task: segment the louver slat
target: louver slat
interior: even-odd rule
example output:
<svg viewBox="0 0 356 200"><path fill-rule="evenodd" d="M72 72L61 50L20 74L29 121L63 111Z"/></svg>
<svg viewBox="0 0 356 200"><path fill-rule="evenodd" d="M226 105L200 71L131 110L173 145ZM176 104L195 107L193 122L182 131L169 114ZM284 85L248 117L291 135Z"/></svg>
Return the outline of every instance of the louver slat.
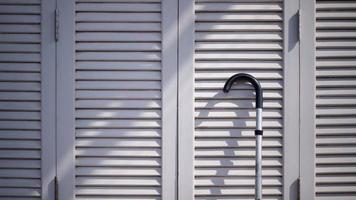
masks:
<svg viewBox="0 0 356 200"><path fill-rule="evenodd" d="M41 2L38 0L18 0L14 1L0 0L0 28L1 32L0 37L0 199L30 199L37 200L41 199L41 114L40 105L41 95L40 91L41 75L40 69L41 25L40 20Z"/></svg>
<svg viewBox="0 0 356 200"><path fill-rule="evenodd" d="M355 180L356 172L355 148L356 144L356 122L355 118L356 104L356 91L355 87L356 79L356 35L354 30L356 29L355 19L356 7L356 1L352 0L348 1L336 1L316 0L316 34L317 38L316 61L316 145L316 199L325 200L352 199L356 199L356 184Z"/></svg>
<svg viewBox="0 0 356 200"><path fill-rule="evenodd" d="M264 122L265 132L263 146L263 177L263 194L265 199L282 199L282 117L283 86L282 19L283 1L266 1L262 0L250 1L229 0L224 1L208 0L196 0L195 5L196 12L195 31L195 146L195 199L254 199L254 173L255 140L253 132L255 125L254 98L253 89L248 86L236 86L228 95L221 92L224 82L232 75L236 73L250 73L259 79L265 92L264 113Z"/></svg>
<svg viewBox="0 0 356 200"><path fill-rule="evenodd" d="M87 0L76 1L76 113L76 140L75 144L76 166L76 199L161 199L161 120L162 116L161 83L161 5L160 1L150 0L125 1L113 0L100 2Z"/></svg>

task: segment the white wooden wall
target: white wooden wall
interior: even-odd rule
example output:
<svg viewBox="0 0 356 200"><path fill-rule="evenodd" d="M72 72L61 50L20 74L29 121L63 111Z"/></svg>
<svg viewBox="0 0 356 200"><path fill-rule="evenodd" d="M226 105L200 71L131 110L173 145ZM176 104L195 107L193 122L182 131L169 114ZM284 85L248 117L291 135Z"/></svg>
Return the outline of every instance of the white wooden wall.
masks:
<svg viewBox="0 0 356 200"><path fill-rule="evenodd" d="M263 199L305 200L316 199L355 199L355 177L355 89L355 1L262 0L62 0L0 0L0 199L33 199L54 200L54 177L58 177L58 199L161 199L165 200L222 199L254 199L254 97L252 88L247 85L235 86L229 94L222 93L223 84L228 77L239 72L251 73L259 79L264 90ZM58 10L58 20L55 24L55 9ZM57 24L57 42L54 28Z"/></svg>

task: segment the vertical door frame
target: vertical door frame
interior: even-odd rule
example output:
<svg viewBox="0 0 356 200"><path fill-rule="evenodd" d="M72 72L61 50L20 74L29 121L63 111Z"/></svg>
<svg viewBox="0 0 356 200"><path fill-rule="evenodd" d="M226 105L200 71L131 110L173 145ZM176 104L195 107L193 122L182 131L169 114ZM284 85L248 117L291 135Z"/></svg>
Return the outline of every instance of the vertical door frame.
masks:
<svg viewBox="0 0 356 200"><path fill-rule="evenodd" d="M56 4L55 0L43 0L41 3L41 192L41 200L54 200L54 179L56 175L56 151L55 147L56 142L55 137L56 139L56 108L55 104L56 100L56 85L55 81L56 77L56 47L54 35L55 35L55 10Z"/></svg>
<svg viewBox="0 0 356 200"><path fill-rule="evenodd" d="M299 72L299 19L299 0L285 0L283 10L283 24L284 42L283 46L284 58L283 69L284 69L283 106L283 122L284 126L283 131L283 199L288 200L297 200L298 196L299 161L299 117L300 119L299 110Z"/></svg>
<svg viewBox="0 0 356 200"><path fill-rule="evenodd" d="M300 0L300 12L301 16L300 21L301 25L300 32L300 103L300 176L300 199L305 200L314 199L315 195L315 128L315 92L316 88L315 73L315 53L316 49L315 24L315 0Z"/></svg>
<svg viewBox="0 0 356 200"><path fill-rule="evenodd" d="M195 127L194 116L194 42L195 44L194 35L194 26L195 22L194 5L194 0L179 0L178 13L179 18L178 29L178 35L179 39L178 48L178 200L190 200L194 199L194 131Z"/></svg>
<svg viewBox="0 0 356 200"><path fill-rule="evenodd" d="M162 180L161 184L162 190L162 200L176 200L177 198L177 142L177 107L178 73L177 65L178 41L178 0L164 0L161 2L162 30L162 74L161 76L162 80L161 84L162 90L162 134L161 138L162 142Z"/></svg>
<svg viewBox="0 0 356 200"><path fill-rule="evenodd" d="M58 23L59 23L59 27L57 47L57 94L56 101L57 111L57 166L58 190L59 200L70 200L75 198L74 190L75 186L75 48L75 1L71 0L57 0L57 6L59 14Z"/></svg>

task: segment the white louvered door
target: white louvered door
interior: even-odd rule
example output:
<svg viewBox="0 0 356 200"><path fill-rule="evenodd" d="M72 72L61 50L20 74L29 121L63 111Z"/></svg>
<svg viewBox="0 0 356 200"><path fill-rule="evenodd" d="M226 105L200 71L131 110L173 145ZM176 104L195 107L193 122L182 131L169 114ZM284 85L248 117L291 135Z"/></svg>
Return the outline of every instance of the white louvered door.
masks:
<svg viewBox="0 0 356 200"><path fill-rule="evenodd" d="M252 87L237 86L228 94L223 93L222 88L226 80L235 73L249 73L256 77L261 83L264 93L264 107L263 166L263 195L265 199L282 199L282 172L283 114L282 110L283 94L283 28L283 1L234 1L224 2L209 0L196 0L195 5L195 96L195 199L254 199L255 175L255 138L254 133L255 125L254 96Z"/></svg>
<svg viewBox="0 0 356 200"><path fill-rule="evenodd" d="M53 14L54 1L50 0L44 2L39 0L0 0L0 199L31 200L36 200L52 198L48 191L53 190L54 166L55 157L54 152L54 111L54 102L50 103L54 94L54 82L53 78L54 72L54 48L53 44L54 39L51 33L53 21L49 14Z"/></svg>
<svg viewBox="0 0 356 200"><path fill-rule="evenodd" d="M177 80L176 76L177 64L177 45L175 40L177 32L176 21L176 1L144 0L127 1L123 0L107 0L101 1L85 0L61 1L59 5L60 24L59 41L59 72L57 76L61 84L58 89L59 101L58 152L60 169L58 169L59 183L59 196L60 200L77 199L176 199L176 122Z"/></svg>
<svg viewBox="0 0 356 200"><path fill-rule="evenodd" d="M41 195L41 166L40 162L41 156L41 110L40 106L41 96L41 85L40 44L41 40L40 15L41 1L33 1L32 5L25 2L0 1L2 5L0 11L1 15L0 19L1 27L0 45L1 89L0 116L1 120L0 141L1 142L0 149L1 162L0 177L0 199L12 198L29 199L40 199ZM9 24L16 23L16 25Z"/></svg>
<svg viewBox="0 0 356 200"><path fill-rule="evenodd" d="M325 200L330 199L334 200L339 199L347 200L356 199L356 159L355 155L356 151L356 122L355 118L356 102L356 78L356 25L355 21L356 17L356 1L333 1L317 0L316 3L316 157L315 180L316 184L315 191L315 199Z"/></svg>

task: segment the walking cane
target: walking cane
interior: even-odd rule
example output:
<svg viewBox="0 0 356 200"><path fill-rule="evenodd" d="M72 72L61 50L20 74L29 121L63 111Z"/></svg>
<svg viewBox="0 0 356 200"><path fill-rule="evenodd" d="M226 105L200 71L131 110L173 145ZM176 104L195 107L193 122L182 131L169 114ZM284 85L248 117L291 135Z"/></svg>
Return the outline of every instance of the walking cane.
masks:
<svg viewBox="0 0 356 200"><path fill-rule="evenodd" d="M227 80L224 86L223 91L226 93L228 93L232 86L234 82L239 81L250 82L248 83L252 84L255 90L256 96L256 128L255 132L256 140L256 155L255 160L256 158L255 165L256 176L255 185L255 199L258 200L262 200L262 137L263 133L262 126L262 116L263 98L263 94L261 86L258 80L253 76L249 74L241 73L232 76Z"/></svg>

